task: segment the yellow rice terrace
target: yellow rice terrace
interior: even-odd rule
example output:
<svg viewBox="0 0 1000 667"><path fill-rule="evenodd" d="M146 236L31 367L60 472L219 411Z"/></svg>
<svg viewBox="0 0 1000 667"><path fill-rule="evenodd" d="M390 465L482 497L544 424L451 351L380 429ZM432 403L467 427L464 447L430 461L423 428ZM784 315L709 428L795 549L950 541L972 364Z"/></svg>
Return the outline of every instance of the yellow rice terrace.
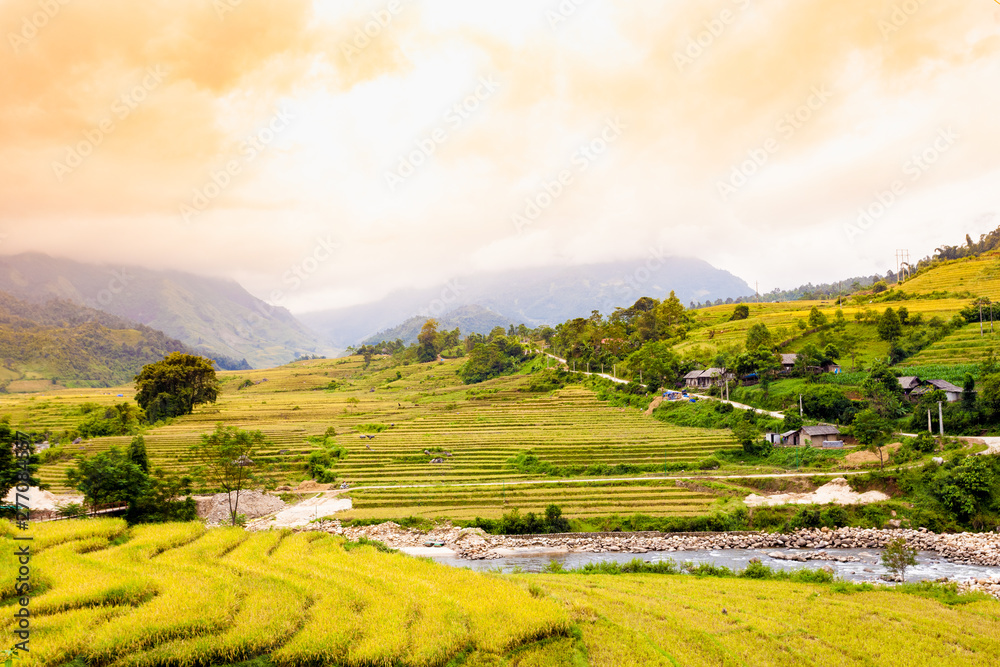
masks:
<svg viewBox="0 0 1000 667"><path fill-rule="evenodd" d="M148 525L127 529L124 521L109 519L44 524L30 531L33 539L30 653L20 653L20 665L61 665L79 658L88 665L144 666L229 664L268 654L277 665L443 665L459 654L475 658L504 655L536 640L568 633L568 616L553 600L537 599L515 583L354 544L318 533L275 532L252 534L239 529L206 530L201 523ZM1 597L9 604L14 600L14 578L6 575L18 571L10 523L0 524L4 534L0 569L5 573ZM13 637L15 619L5 612L2 623L4 638Z"/></svg>
<svg viewBox="0 0 1000 667"><path fill-rule="evenodd" d="M1000 651L1000 604L979 597L948 604L911 594L807 583L670 574L479 574L385 551L381 545L352 543L320 532L250 532L228 528L208 530L199 522L128 527L119 519L99 519L40 524L31 529L30 652L20 654L19 663L26 666L165 667L229 665L251 661L246 667L337 665L503 666L554 665L734 665L969 665L992 665ZM0 522L0 572L18 572L12 524ZM8 610L0 624L6 639L16 631L14 576L5 576L0 596Z"/></svg>

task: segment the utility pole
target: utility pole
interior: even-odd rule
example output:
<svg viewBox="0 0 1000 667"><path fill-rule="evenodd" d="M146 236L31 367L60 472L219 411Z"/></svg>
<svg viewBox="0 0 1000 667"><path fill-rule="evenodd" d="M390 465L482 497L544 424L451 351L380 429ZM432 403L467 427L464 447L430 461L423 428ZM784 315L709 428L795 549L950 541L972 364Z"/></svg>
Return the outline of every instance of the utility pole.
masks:
<svg viewBox="0 0 1000 667"><path fill-rule="evenodd" d="M939 404L939 426L940 436L943 444L944 436L943 411L942 402L939 401L938 406Z"/></svg>
<svg viewBox="0 0 1000 667"><path fill-rule="evenodd" d="M800 417L804 417L803 400L802 396L800 393L799 398Z"/></svg>
<svg viewBox="0 0 1000 667"><path fill-rule="evenodd" d="M933 435L932 418L931 409L928 409L927 413L928 421L928 430L931 435Z"/></svg>

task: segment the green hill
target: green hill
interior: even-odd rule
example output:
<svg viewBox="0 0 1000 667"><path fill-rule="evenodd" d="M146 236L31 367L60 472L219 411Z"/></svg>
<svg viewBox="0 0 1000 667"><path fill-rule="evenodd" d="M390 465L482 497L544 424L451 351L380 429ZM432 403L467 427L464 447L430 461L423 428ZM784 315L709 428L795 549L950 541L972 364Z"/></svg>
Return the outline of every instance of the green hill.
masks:
<svg viewBox="0 0 1000 667"><path fill-rule="evenodd" d="M283 308L270 305L252 296L236 282L173 271L155 271L139 267L98 266L33 253L0 257L0 289L22 300L39 303L56 298L106 312L162 331L200 353L215 358L245 359L254 367L268 367L285 363L299 356L326 352L310 331Z"/></svg>
<svg viewBox="0 0 1000 667"><path fill-rule="evenodd" d="M158 331L109 314L75 305L66 301L54 300L44 304L30 304L0 291L0 390L11 392L49 390L60 386L77 387L107 387L128 383L145 364L154 362L173 351L190 351L184 344Z"/></svg>

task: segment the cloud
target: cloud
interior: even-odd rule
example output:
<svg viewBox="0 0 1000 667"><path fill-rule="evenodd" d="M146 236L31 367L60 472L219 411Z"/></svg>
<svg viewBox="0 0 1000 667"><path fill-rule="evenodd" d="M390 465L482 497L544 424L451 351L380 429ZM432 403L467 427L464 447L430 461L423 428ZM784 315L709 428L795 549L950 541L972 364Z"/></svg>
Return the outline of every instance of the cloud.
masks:
<svg viewBox="0 0 1000 667"><path fill-rule="evenodd" d="M625 259L665 242L674 254L699 255L767 288L886 269L903 232L918 256L950 238L943 220L963 234L997 204L982 189L996 174L1000 14L991 7L882 0L719 0L671 3L588 0L569 13L553 2L470 3L453 0L343 2L200 0L146 2L9 0L0 9L0 220L5 252L29 249L106 261L136 261L237 277L262 297L281 290L286 303L304 309L372 299L398 287L431 285L458 273L496 268ZM876 224L854 239L844 232L879 193L905 175L905 165L947 127L960 136ZM341 243L339 254L289 293L285 273L312 250L316 237L333 234ZM564 171L573 179L520 234L515 219ZM604 126L616 118L625 128L599 151ZM819 246L837 260L816 265L802 249ZM475 97L484 76L497 82L496 90ZM404 162L413 168L400 184L389 178ZM193 216L182 215L201 196L207 204ZM291 119L276 132L272 121L282 113ZM42 4L60 9L35 21Z"/></svg>

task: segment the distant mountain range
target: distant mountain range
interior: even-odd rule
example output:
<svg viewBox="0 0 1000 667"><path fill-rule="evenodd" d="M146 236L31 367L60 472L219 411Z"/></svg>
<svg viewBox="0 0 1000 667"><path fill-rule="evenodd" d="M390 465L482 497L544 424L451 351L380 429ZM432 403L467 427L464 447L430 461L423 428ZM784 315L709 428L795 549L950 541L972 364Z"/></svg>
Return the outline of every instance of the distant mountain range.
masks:
<svg viewBox="0 0 1000 667"><path fill-rule="evenodd" d="M236 282L173 271L156 271L133 266L101 266L31 253L0 257L0 290L31 303L40 304L56 298L102 311L148 326L181 341L198 353L221 360L227 365L245 360L255 367L269 367L284 364L301 355L327 353L327 348L286 309L272 306L251 295Z"/></svg>
<svg viewBox="0 0 1000 667"><path fill-rule="evenodd" d="M487 334L498 326L506 330L513 322L507 318L490 310L477 305L459 307L437 318L439 331L458 329L465 335L471 333ZM369 344L400 339L405 343L410 344L416 343L418 335L428 317L414 316L396 327L378 332L362 342Z"/></svg>
<svg viewBox="0 0 1000 667"><path fill-rule="evenodd" d="M0 291L0 391L38 391L61 386L109 387L129 383L145 364L156 362L172 351L191 352L183 343L149 327L129 322L119 317L59 300L52 300L42 304L30 304Z"/></svg>
<svg viewBox="0 0 1000 667"><path fill-rule="evenodd" d="M615 308L630 306L643 295L663 299L672 289L684 303L753 295L753 289L744 281L701 260L680 258L657 259L578 266L519 270L458 278L446 284L427 289L399 291L373 303L347 308L300 314L299 319L322 335L329 344L340 349L368 340L395 339L393 334L411 331L414 321L434 317L443 322L462 317L451 315L459 307L472 306L495 314L497 324L554 325L576 317L587 317L595 308L608 316ZM461 327L463 333L477 330Z"/></svg>

